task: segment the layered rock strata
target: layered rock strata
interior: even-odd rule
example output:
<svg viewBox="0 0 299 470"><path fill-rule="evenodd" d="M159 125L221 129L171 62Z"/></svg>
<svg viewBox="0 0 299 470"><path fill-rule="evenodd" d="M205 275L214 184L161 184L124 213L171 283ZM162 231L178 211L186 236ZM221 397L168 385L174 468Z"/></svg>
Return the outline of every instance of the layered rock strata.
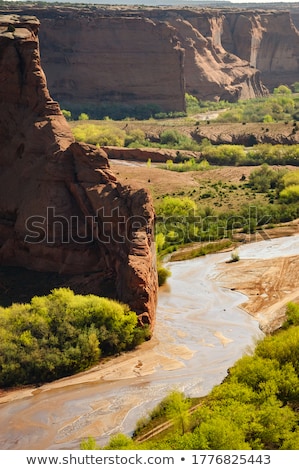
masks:
<svg viewBox="0 0 299 470"><path fill-rule="evenodd" d="M129 304L138 315L141 323L154 324L157 293L157 279L153 233L155 215L150 195L146 190L120 184L110 169L106 153L93 146L75 142L70 129L57 102L52 100L47 88L46 79L40 63L38 36L39 22L35 17L9 16L0 16L0 231L0 257L1 267L26 268L23 283L24 292L28 287L25 282L36 272L36 283L40 273L56 273L54 287L60 285L67 279L67 284L77 292L103 294L109 291L111 296ZM35 286L31 284L27 294L35 294Z"/></svg>
<svg viewBox="0 0 299 470"><path fill-rule="evenodd" d="M51 95L66 107L76 105L78 109L92 109L105 102L109 105L156 105L165 111L183 111L185 106L184 99L185 90L203 100L235 100L263 96L281 84L290 85L298 80L299 54L299 33L292 19L296 22L296 9L283 10L279 4L277 9L228 7L223 8L127 7L123 6L63 7L9 6L3 8L38 15L41 21L40 41L42 48L42 59Z"/></svg>
<svg viewBox="0 0 299 470"><path fill-rule="evenodd" d="M106 7L101 6L87 7L74 7L21 8L22 12L33 12L41 19L40 41L42 48L42 60L51 93L66 109L77 110L85 110L91 114L106 103L108 116L112 105L114 110L119 106L156 106L163 111L185 111L185 91L204 100L226 100L233 101L266 95L267 91L261 80L260 72L248 60L225 48L223 37L227 29L226 15L222 10L198 9Z"/></svg>

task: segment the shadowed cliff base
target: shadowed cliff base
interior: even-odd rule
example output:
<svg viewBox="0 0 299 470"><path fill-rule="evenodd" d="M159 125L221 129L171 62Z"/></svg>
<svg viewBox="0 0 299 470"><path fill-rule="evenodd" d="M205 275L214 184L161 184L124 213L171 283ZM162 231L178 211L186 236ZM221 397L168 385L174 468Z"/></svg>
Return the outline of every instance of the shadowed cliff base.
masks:
<svg viewBox="0 0 299 470"><path fill-rule="evenodd" d="M121 184L111 171L106 154L94 146L75 142L70 129L60 110L58 103L51 99L40 63L38 36L39 22L36 18L10 15L0 17L0 45L1 49L0 72L2 79L0 94L0 163L1 167L0 184L0 266L28 269L23 289L34 285L37 273L43 273L37 286L43 290L43 279L49 279L50 285L66 281L80 292L102 295L102 284L112 286L113 297L129 305L138 315L140 322L154 325L157 294L157 278L153 232L155 214L149 193L145 190Z"/></svg>
<svg viewBox="0 0 299 470"><path fill-rule="evenodd" d="M76 293L85 294L94 294L113 299L116 299L115 285L113 280L105 279L101 279L99 273L89 273L80 276L66 275L62 275L56 272L39 272L20 267L4 266L0 266L0 305L6 307L16 303L28 303L35 296L41 296L48 295L51 290L62 287L68 287Z"/></svg>

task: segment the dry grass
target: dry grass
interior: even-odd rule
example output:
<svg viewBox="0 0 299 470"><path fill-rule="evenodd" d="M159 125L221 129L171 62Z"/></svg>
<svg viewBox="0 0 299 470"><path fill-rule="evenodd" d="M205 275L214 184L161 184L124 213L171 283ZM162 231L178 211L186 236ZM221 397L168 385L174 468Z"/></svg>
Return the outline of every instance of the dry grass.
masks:
<svg viewBox="0 0 299 470"><path fill-rule="evenodd" d="M159 166L152 164L149 169L146 165L142 166L127 165L110 159L111 168L117 176L119 180L126 184L130 184L149 189L156 204L164 195L177 196L188 196L204 207L208 206L213 207L219 212L226 211L236 211L241 205L251 203L255 205L268 202L266 196L262 194L256 194L245 186L249 176L254 167L225 167L217 168L205 171L198 171L179 173L159 168ZM243 175L247 178L243 181L240 181Z"/></svg>

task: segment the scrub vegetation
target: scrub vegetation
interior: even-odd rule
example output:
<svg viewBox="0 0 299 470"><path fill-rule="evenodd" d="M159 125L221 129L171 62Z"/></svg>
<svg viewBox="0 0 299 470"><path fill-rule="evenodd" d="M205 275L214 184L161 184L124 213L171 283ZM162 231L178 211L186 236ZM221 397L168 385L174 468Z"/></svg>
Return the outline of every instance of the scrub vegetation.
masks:
<svg viewBox="0 0 299 470"><path fill-rule="evenodd" d="M130 311L127 306L115 301L93 295L76 295L68 288L54 289L48 296L34 297L28 304L14 304L6 308L0 307L0 387L4 388L30 384L38 384L51 381L86 369L98 362L100 358L133 348L149 337L149 331L145 328L138 328L136 313Z"/></svg>

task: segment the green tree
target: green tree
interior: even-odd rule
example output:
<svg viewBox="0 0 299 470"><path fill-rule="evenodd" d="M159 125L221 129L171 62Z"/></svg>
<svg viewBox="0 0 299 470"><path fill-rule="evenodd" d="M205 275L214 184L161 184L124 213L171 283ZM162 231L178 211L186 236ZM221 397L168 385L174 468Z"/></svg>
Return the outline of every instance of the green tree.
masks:
<svg viewBox="0 0 299 470"><path fill-rule="evenodd" d="M249 180L248 184L254 189L258 192L266 192L270 190L280 186L281 180L282 182L284 171L276 171L271 169L268 164L264 163L260 168L254 170L250 173Z"/></svg>
<svg viewBox="0 0 299 470"><path fill-rule="evenodd" d="M289 302L287 305L286 312L286 316L287 318L283 326L288 328L289 326L296 325L298 326L299 324L299 304L298 304L294 302Z"/></svg>
<svg viewBox="0 0 299 470"><path fill-rule="evenodd" d="M210 450L216 449L223 450L221 449L230 450L247 450L251 448L249 444L245 440L245 435L244 431L229 419L218 415L214 416L211 416L209 420L201 423L194 433L197 438L197 449Z"/></svg>
<svg viewBox="0 0 299 470"><path fill-rule="evenodd" d="M286 85L281 85L273 89L273 94L274 94L278 95L276 94L290 95L292 92L290 88Z"/></svg>
<svg viewBox="0 0 299 470"><path fill-rule="evenodd" d="M63 109L62 110L61 109L62 113L66 119L68 121L69 121L73 118L72 117L71 111Z"/></svg>
<svg viewBox="0 0 299 470"><path fill-rule="evenodd" d="M299 185L290 185L288 186L280 192L280 198L283 202L288 203L294 203L298 201L299 201Z"/></svg>
<svg viewBox="0 0 299 470"><path fill-rule="evenodd" d="M100 448L100 446L98 446L94 438L90 437L86 438L88 439L83 440L80 444L80 450L99 450Z"/></svg>
<svg viewBox="0 0 299 470"><path fill-rule="evenodd" d="M191 114L194 113L199 112L200 108L199 102L197 98L194 96L188 93L186 93L185 96L185 100L186 104L187 114Z"/></svg>
<svg viewBox="0 0 299 470"><path fill-rule="evenodd" d="M173 421L174 425L179 431L181 434L185 434L188 431L190 423L190 416L189 412L190 404L190 400L186 399L182 393L178 391L173 391L168 395L167 400L166 415L168 419Z"/></svg>
<svg viewBox="0 0 299 470"><path fill-rule="evenodd" d="M89 118L88 114L84 113L82 113L78 116L78 120L89 120Z"/></svg>
<svg viewBox="0 0 299 470"><path fill-rule="evenodd" d="M186 217L195 212L196 208L196 204L191 198L185 197L179 198L177 197L165 196L162 201L156 208L156 212L158 216L169 217L173 216Z"/></svg>
<svg viewBox="0 0 299 470"><path fill-rule="evenodd" d="M112 300L92 295L76 295L69 288L52 289L48 296L34 297L29 304L15 304L6 308L0 308L0 386L5 387L17 385L50 381L88 368L99 360L101 353L107 356L127 349L131 349L149 337L149 329L138 327L137 314L129 310L128 306Z"/></svg>

